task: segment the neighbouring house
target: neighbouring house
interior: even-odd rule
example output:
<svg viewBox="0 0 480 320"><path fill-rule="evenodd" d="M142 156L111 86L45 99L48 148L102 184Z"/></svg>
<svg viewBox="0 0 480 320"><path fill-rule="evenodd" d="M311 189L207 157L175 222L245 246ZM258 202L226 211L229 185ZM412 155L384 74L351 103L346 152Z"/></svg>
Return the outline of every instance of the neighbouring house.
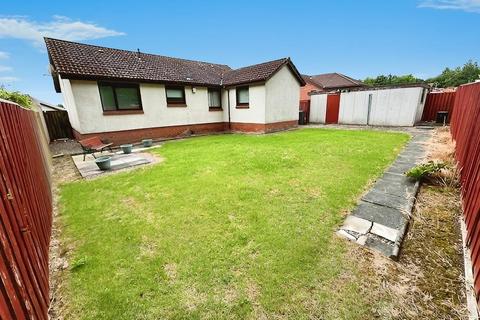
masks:
<svg viewBox="0 0 480 320"><path fill-rule="evenodd" d="M116 143L134 142L146 138L159 138L191 134L228 131L259 132L268 132L290 128L297 126L300 88L305 82L289 57L233 70L226 65L181 59L139 52L115 49L54 39L45 38L55 90L63 94L65 106L76 138L81 139L93 136Z"/></svg>
<svg viewBox="0 0 480 320"><path fill-rule="evenodd" d="M306 83L306 85L301 88L300 100L310 100L310 93L315 92L322 92L343 91L352 89L359 88L367 87L367 85L358 80L356 80L345 75L338 73L327 73L323 74L315 75L311 76L307 75L301 75Z"/></svg>

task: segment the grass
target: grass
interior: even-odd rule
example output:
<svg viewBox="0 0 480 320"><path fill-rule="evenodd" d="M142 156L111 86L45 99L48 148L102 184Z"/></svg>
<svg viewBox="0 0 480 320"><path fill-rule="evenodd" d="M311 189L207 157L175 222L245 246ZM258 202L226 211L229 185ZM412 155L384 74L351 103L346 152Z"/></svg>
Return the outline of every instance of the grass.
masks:
<svg viewBox="0 0 480 320"><path fill-rule="evenodd" d="M406 134L371 131L352 131L306 129L267 135L220 135L170 142L155 151L166 160L155 166L93 180L70 183L61 187L61 222L64 226L63 241L70 250L69 259L73 267L67 275L63 295L67 302L66 317L76 319L155 319L162 318L191 319L287 318L358 319L368 318L372 304L350 277L359 272L348 263L345 241L335 238L334 232L343 219L343 212L352 207L367 183L381 174L409 138Z"/></svg>

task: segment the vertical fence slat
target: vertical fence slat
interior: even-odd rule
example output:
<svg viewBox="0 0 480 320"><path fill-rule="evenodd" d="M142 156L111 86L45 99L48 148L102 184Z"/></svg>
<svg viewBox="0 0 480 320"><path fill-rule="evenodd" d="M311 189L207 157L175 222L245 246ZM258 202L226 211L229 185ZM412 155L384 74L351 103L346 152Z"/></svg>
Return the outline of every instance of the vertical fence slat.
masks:
<svg viewBox="0 0 480 320"><path fill-rule="evenodd" d="M0 289L0 317L7 319L11 318L26 319L47 319L49 302L48 257L52 218L52 199L50 183L50 168L44 140L41 136L35 114L30 110L24 109L12 103L0 101L0 256L0 273L2 285Z"/></svg>

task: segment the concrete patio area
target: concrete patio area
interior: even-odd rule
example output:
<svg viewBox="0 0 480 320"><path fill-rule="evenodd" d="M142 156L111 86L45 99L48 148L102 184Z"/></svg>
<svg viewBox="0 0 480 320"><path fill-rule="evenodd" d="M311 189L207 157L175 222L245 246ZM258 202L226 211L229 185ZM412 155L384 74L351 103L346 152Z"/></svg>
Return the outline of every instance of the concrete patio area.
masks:
<svg viewBox="0 0 480 320"><path fill-rule="evenodd" d="M85 157L85 162L83 154L75 155L71 157L77 169L82 177L87 179L97 177L101 175L109 174L134 168L145 165L156 163L160 161L159 158L149 153L143 152L143 151L154 148L159 146L148 148L141 148L135 149L129 154L125 154L121 151L111 153L107 152L101 153L97 153L94 155L98 158L102 156L111 156L111 169L103 171L99 169L99 168L95 162L95 158L90 154Z"/></svg>

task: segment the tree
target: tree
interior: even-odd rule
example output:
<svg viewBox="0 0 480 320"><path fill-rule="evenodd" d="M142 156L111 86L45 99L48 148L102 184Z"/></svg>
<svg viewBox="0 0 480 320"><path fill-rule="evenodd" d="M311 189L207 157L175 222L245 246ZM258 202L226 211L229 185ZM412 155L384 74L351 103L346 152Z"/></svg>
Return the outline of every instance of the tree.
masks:
<svg viewBox="0 0 480 320"><path fill-rule="evenodd" d="M456 67L455 69L445 68L439 76L428 79L427 80L428 83L432 83L438 87L455 87L466 83L473 82L480 78L480 68L477 62L470 60L461 67Z"/></svg>
<svg viewBox="0 0 480 320"><path fill-rule="evenodd" d="M395 85L407 84L423 82L423 80L418 78L417 78L411 74L405 75L401 75L399 76L390 74L388 75L380 75L374 78L369 77L362 81L366 84L374 86Z"/></svg>
<svg viewBox="0 0 480 320"><path fill-rule="evenodd" d="M15 91L11 92L6 90L4 87L0 87L0 98L14 102L24 107L29 108L31 107L32 101L30 97L28 95L20 93L21 92Z"/></svg>

